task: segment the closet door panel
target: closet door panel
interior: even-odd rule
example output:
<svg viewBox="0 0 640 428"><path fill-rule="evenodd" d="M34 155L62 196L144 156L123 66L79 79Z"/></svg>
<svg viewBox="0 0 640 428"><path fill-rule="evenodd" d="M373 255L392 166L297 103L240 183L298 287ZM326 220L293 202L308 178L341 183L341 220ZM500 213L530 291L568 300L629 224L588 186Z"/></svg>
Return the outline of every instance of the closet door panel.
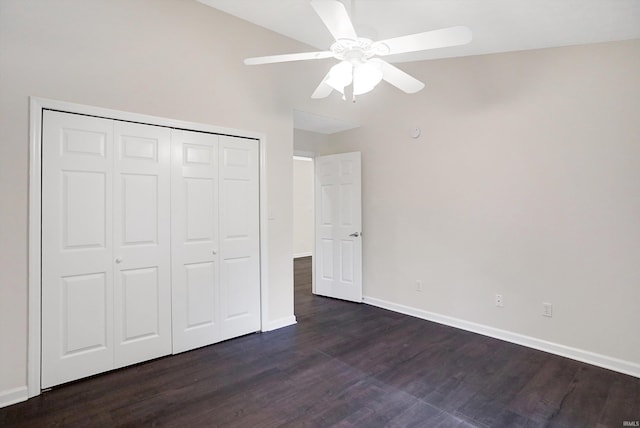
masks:
<svg viewBox="0 0 640 428"><path fill-rule="evenodd" d="M225 136L220 136L220 204L221 208L220 229L220 271L222 326L222 337L226 339L260 330L260 290L259 217L258 144L256 140Z"/></svg>
<svg viewBox="0 0 640 428"><path fill-rule="evenodd" d="M128 343L149 338L156 338L161 334L160 309L158 303L161 297L161 285L157 266L148 268L124 270L120 271L120 280L123 306L121 314L123 320L122 327L121 343Z"/></svg>
<svg viewBox="0 0 640 428"><path fill-rule="evenodd" d="M218 255L218 136L211 134L172 130L172 240L173 352L177 353L214 343L221 340L220 329L220 309Z"/></svg>
<svg viewBox="0 0 640 428"><path fill-rule="evenodd" d="M112 264L112 214L110 201L112 196L113 156L112 150L113 126L110 120L46 111L43 115L42 226L42 367L41 387L45 388L108 370L113 367L112 288L113 273Z"/></svg>
<svg viewBox="0 0 640 428"><path fill-rule="evenodd" d="M115 367L121 367L171 353L171 341L170 214L170 130L163 127L116 121L114 126L115 154L114 189L113 205L114 213L114 259L115 265L114 300Z"/></svg>
<svg viewBox="0 0 640 428"><path fill-rule="evenodd" d="M208 327L213 326L216 322L217 309L215 305L217 301L217 291L213 286L216 282L216 270L214 262L204 262L202 263L193 263L184 265L185 275L184 289L185 293L184 309L186 309L185 330L188 332L196 330L202 331ZM197 345L205 345L211 343L216 340L217 336L215 331L204 342Z"/></svg>

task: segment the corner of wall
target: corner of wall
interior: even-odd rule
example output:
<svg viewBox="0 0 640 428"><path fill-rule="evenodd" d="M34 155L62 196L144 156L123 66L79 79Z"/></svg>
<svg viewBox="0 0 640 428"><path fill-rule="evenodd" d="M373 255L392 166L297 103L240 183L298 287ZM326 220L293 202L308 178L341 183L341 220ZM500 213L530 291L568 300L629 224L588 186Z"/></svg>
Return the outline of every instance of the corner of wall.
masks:
<svg viewBox="0 0 640 428"><path fill-rule="evenodd" d="M3 391L0 391L0 408L9 406L24 401L28 400L28 390L27 385Z"/></svg>

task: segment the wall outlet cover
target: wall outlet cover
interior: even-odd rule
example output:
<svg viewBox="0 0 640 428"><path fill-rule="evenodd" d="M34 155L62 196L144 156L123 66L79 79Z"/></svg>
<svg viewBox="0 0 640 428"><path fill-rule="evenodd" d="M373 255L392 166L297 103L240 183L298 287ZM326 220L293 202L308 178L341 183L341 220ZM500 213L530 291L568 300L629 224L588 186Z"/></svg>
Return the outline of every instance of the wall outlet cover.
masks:
<svg viewBox="0 0 640 428"><path fill-rule="evenodd" d="M552 305L551 303L543 303L543 314L541 315L548 317L552 317L553 314Z"/></svg>

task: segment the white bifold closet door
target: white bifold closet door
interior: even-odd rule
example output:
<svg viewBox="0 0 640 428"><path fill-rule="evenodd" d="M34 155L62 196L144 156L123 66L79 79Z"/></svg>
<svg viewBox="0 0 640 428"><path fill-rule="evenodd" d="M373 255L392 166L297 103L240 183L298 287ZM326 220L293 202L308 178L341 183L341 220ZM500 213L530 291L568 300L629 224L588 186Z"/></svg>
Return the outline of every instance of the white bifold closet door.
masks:
<svg viewBox="0 0 640 428"><path fill-rule="evenodd" d="M219 146L220 186L220 279L222 340L223 340L260 330L260 281L259 220L258 141L249 139L226 136L220 136Z"/></svg>
<svg viewBox="0 0 640 428"><path fill-rule="evenodd" d="M172 130L172 217L174 221L172 229L172 279L173 349L174 353L188 350L219 341L221 336L219 311L220 301L219 291L218 186L218 136L212 134Z"/></svg>
<svg viewBox="0 0 640 428"><path fill-rule="evenodd" d="M45 111L43 119L42 222L42 384L43 388L171 353L170 214L170 131L166 128L49 111Z"/></svg>
<svg viewBox="0 0 640 428"><path fill-rule="evenodd" d="M115 369L171 353L171 306L170 175L170 130L162 127L114 121L114 144L115 158L113 199L114 257L114 309Z"/></svg>
<svg viewBox="0 0 640 428"><path fill-rule="evenodd" d="M172 233L173 353L181 352L260 330L259 222L258 143L254 140L189 131L172 130Z"/></svg>
<svg viewBox="0 0 640 428"><path fill-rule="evenodd" d="M197 132L45 110L43 118L42 211L42 388L48 387L161 356L203 346L260 330L259 154L257 140Z"/></svg>

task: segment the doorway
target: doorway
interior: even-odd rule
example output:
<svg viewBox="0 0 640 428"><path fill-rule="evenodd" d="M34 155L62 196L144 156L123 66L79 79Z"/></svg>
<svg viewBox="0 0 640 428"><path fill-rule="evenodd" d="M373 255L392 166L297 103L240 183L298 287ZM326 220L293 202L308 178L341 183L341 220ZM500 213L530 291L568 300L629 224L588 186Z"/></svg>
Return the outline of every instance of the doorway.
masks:
<svg viewBox="0 0 640 428"><path fill-rule="evenodd" d="M294 281L294 310L309 303L312 298L313 280L313 261L312 263L315 233L314 214L315 210L314 203L314 158L310 156L293 156L293 259Z"/></svg>
<svg viewBox="0 0 640 428"><path fill-rule="evenodd" d="M293 156L293 249L294 283L296 290L296 297L300 294L297 289L304 286L306 295L312 293L312 261L315 229L314 220L314 158L309 156Z"/></svg>

